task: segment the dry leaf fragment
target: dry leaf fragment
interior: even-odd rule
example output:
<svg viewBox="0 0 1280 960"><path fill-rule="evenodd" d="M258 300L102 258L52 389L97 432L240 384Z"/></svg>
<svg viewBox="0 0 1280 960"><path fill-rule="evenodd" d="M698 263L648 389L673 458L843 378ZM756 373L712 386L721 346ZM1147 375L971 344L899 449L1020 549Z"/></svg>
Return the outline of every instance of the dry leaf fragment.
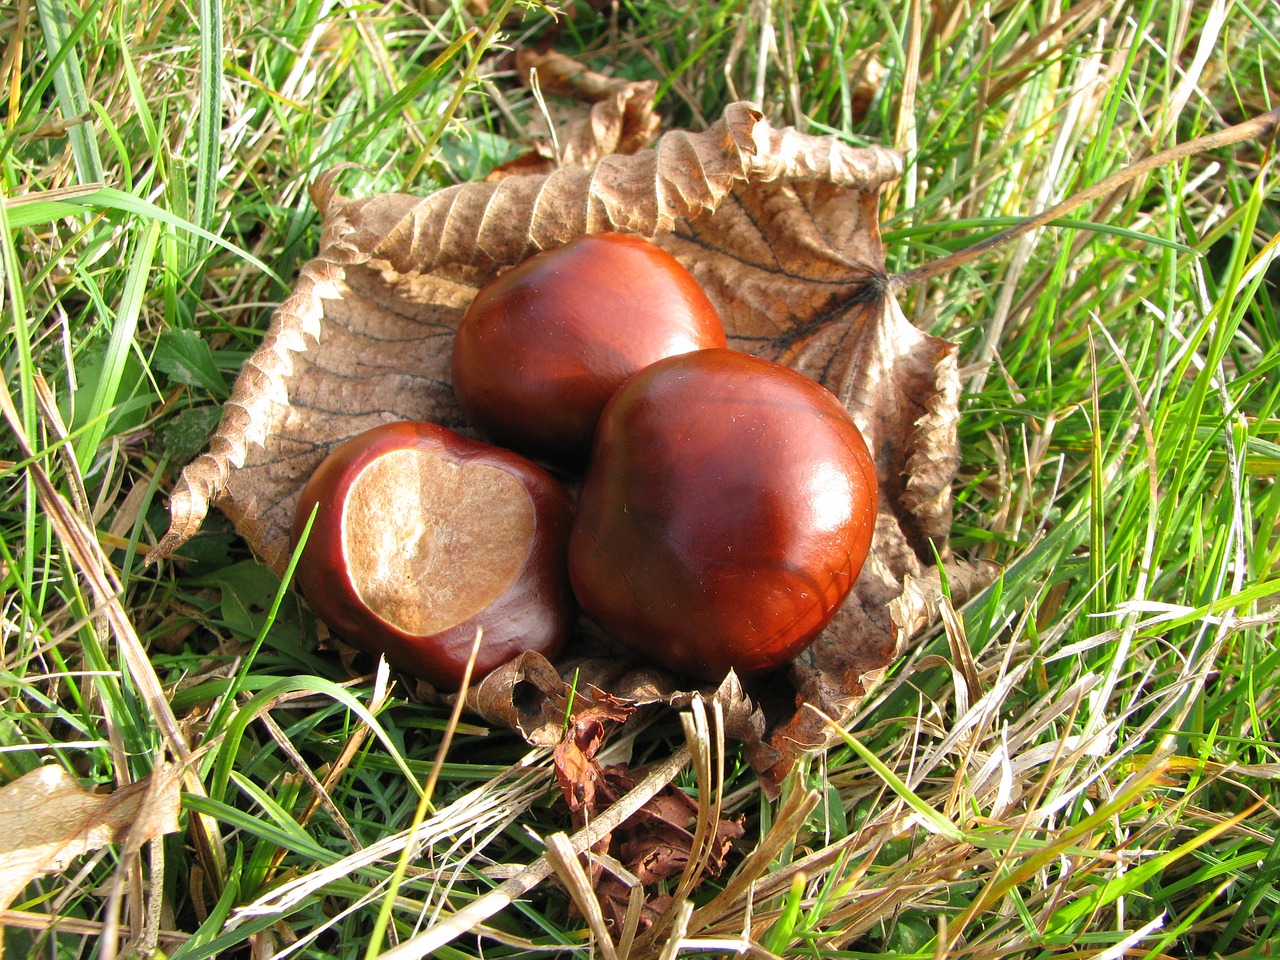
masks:
<svg viewBox="0 0 1280 960"><path fill-rule="evenodd" d="M581 823L575 818L575 826L580 827L594 818L601 805L598 795L604 781L603 773L596 757L608 734L610 725L624 722L637 708L600 691L592 691L599 699L592 698L570 718L562 738L552 751L555 774L568 808L572 814L581 815ZM603 805L610 804L615 797L609 793Z"/></svg>
<svg viewBox="0 0 1280 960"><path fill-rule="evenodd" d="M597 856L590 861L587 874L607 921L614 931L621 931L635 884L648 887L683 873L693 854L698 804L670 783L590 848ZM553 751L554 771L576 830L599 820L600 814L636 785L625 764L602 766L596 757L613 726L624 722L636 708L594 687L587 687L582 702L568 720L561 740ZM744 833L742 818L717 821L701 878L720 875L734 841ZM669 894L648 892L638 929L648 929L671 900ZM625 879L601 867L606 854L623 867Z"/></svg>
<svg viewBox="0 0 1280 960"><path fill-rule="evenodd" d="M172 494L172 526L155 553L163 556L196 532L210 504L216 502L268 564L279 570L288 556L288 530L298 490L331 446L376 424L398 419L429 419L468 434L447 377L453 329L477 289L505 267L587 232L622 229L654 238L696 275L725 320L731 346L789 365L827 385L846 402L872 449L882 490L873 549L856 589L833 624L787 672L786 683L741 684L731 676L715 695L768 787L776 785L802 752L824 744L829 734L802 704L842 717L918 630L934 620L941 582L934 557L943 558L955 603L982 584L990 571L961 567L948 552L959 388L954 346L915 329L896 305L887 281L877 219L879 190L902 171L897 154L775 128L752 106L734 104L705 132L669 131L650 150L604 156L586 166L565 164L548 173L456 186L425 197L393 194L352 201L337 196L332 178L321 179L313 192L325 218L320 252L305 268L239 380L208 453L189 464ZM675 677L624 654L584 622L575 650L554 665L530 655L486 677L468 701L491 722L513 726L534 742L557 742L571 675L630 703L686 702L694 691ZM605 99L597 107L621 125L620 111L639 108L652 93L638 85L630 97Z"/></svg>
<svg viewBox="0 0 1280 960"><path fill-rule="evenodd" d="M0 910L8 907L29 882L41 874L63 871L76 856L127 839L135 847L150 839L178 830L180 777L172 767L159 767L151 776L106 794L86 791L62 766L44 765L0 788Z"/></svg>
<svg viewBox="0 0 1280 960"><path fill-rule="evenodd" d="M575 61L558 53L541 53L523 48L515 54L516 70L522 79L535 79L542 89L562 93L572 93L581 101L592 104L585 112L576 104L562 117L551 142L537 144L533 151L495 168L486 179L492 182L512 176L546 175L562 166L590 168L607 155L634 153L651 145L662 124L652 105L657 85L652 81L630 83L588 71Z"/></svg>
<svg viewBox="0 0 1280 960"><path fill-rule="evenodd" d="M630 903L633 882L649 888L684 872L693 854L694 828L699 809L696 801L672 785L668 785L611 833L601 852L609 852L629 875L626 879L595 867L592 879L606 918L614 932L622 929ZM744 817L717 820L701 871L694 886L723 872L734 843L744 834ZM661 891L648 890L637 930L645 931L675 904L671 894ZM612 795L621 796L635 785L624 765L605 768L602 773Z"/></svg>

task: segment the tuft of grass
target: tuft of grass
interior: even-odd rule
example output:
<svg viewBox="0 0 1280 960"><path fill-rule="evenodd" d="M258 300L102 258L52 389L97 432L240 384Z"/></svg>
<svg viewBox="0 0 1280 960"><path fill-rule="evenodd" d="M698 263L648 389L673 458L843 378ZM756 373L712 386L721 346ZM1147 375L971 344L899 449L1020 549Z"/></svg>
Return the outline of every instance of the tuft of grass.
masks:
<svg viewBox="0 0 1280 960"><path fill-rule="evenodd" d="M820 957L1271 957L1280 946L1277 798L1280 587L1280 379L1274 143L1243 143L1169 163L949 274L900 291L914 322L959 344L965 388L953 549L1001 565L1000 580L911 648L826 753L810 757L770 801L733 745L718 745L714 716L631 723L607 752L700 799L702 836L714 814L745 817L747 832L727 875L697 890L652 933L602 931L568 855L589 837L554 839L568 893L553 884L544 841L570 829L546 754L341 663L291 589L257 564L218 516L169 564L145 569L140 560L165 527L164 491L207 438L235 376L319 235L305 187L324 168L351 162L347 191L435 190L519 154L542 114L505 64L506 46L544 41L602 71L659 82L659 107L672 125L703 126L741 96L807 131L903 149L908 173L883 198L887 269L901 275L963 248L1167 148L1270 110L1280 63L1280 19L1269 0L961 4L626 0L604 10L461 2L144 5L41 0L0 9L7 44L0 58L0 363L7 430L0 435L0 783L49 762L102 789L141 780L165 754L185 764L184 831L136 851L116 846L31 882L1 919L10 956L416 956L428 934L440 957L560 954L645 957L697 951ZM101 894L126 876L119 901Z"/></svg>

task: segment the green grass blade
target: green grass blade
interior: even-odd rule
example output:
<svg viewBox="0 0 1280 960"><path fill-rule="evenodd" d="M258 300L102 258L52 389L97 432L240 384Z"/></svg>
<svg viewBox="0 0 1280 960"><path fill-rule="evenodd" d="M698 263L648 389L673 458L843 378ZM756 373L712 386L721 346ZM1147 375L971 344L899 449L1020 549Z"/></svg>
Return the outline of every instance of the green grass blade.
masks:
<svg viewBox="0 0 1280 960"><path fill-rule="evenodd" d="M917 813L928 830L958 842L965 840L965 833L948 818L932 807L916 793L900 778L871 750L829 718L826 718L830 728L850 747L895 794Z"/></svg>
<svg viewBox="0 0 1280 960"><path fill-rule="evenodd" d="M66 46L71 29L67 8L60 0L36 0L36 8L50 58L56 58L65 51L66 57L55 67L54 84L64 120L75 121L68 129L67 134L71 144L79 180L83 183L100 182L105 178L92 121L93 115L80 61L74 49ZM91 10L82 14L85 21L97 11Z"/></svg>
<svg viewBox="0 0 1280 960"><path fill-rule="evenodd" d="M161 224L154 220L145 230L136 248L131 251L129 270L122 291L100 377L86 410L77 412L78 419L88 420L89 426L74 446L76 458L85 474L90 472L92 462L108 428L107 416L117 402L125 368L126 359L135 346L135 334L148 286L149 277L161 231Z"/></svg>
<svg viewBox="0 0 1280 960"><path fill-rule="evenodd" d="M1053 928L1065 929L1087 915L1141 889L1143 885L1160 875L1176 862L1211 842L1217 837L1244 821L1262 805L1260 801L1243 812L1214 824L1170 851L1151 858L1101 885L1091 896L1083 896L1072 903L1061 906L1053 918Z"/></svg>
<svg viewBox="0 0 1280 960"><path fill-rule="evenodd" d="M6 203L0 203L0 279L7 294L8 321L5 331L5 339L12 337L19 391L17 401L24 430L28 436L36 436L35 368L33 354L32 336L27 309L26 293L22 283L21 267ZM7 356L5 376L12 375Z"/></svg>
<svg viewBox="0 0 1280 960"><path fill-rule="evenodd" d="M229 720L215 762L209 795L212 800L224 800L238 749L250 722L273 705L278 698L287 693L305 692L328 697L342 704L360 719L383 744L392 760L403 776L419 791L417 779L403 757L399 748L373 714L347 690L324 677L283 677L246 701Z"/></svg>
<svg viewBox="0 0 1280 960"><path fill-rule="evenodd" d="M9 224L15 228L51 223L63 218L78 215L84 211L112 210L165 223L178 231L192 234L235 255L264 273L283 286L285 282L274 270L251 253L157 204L112 187L101 187L88 192L57 196L53 199L24 199L20 202L9 200Z"/></svg>
<svg viewBox="0 0 1280 960"><path fill-rule="evenodd" d="M1025 219L1020 217L990 217L963 219L914 225L884 232L884 242L889 245L906 240L923 238L941 234L951 234L960 231L996 232L1022 223ZM1194 248L1179 241L1109 223L1065 217L1049 221L1046 226L1113 236L1189 255L1196 253ZM967 235L956 242L958 246L965 246L981 240L982 236Z"/></svg>
<svg viewBox="0 0 1280 960"><path fill-rule="evenodd" d="M203 230L213 231L221 157L221 146L223 82L223 12L220 0L200 0L198 11L200 34L200 83L195 180L194 223Z"/></svg>
<svg viewBox="0 0 1280 960"><path fill-rule="evenodd" d="M807 877L803 872L799 872L793 878L780 915L769 928L762 944L766 950L774 954L783 955L790 944L801 915L801 910Z"/></svg>

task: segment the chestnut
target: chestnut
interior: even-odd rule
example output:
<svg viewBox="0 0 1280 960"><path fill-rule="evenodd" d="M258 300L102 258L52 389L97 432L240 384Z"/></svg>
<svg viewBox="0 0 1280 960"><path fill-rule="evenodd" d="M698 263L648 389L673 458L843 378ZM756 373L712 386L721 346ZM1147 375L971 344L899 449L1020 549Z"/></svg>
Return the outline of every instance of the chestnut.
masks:
<svg viewBox="0 0 1280 960"><path fill-rule="evenodd" d="M315 613L349 644L373 654L384 654L393 666L445 690L459 689L478 628L484 628L473 680L528 649L553 657L562 649L576 614L564 566L573 507L567 492L546 471L521 456L425 422L395 422L373 428L340 444L323 460L303 488L291 530L297 544L314 508L317 514L296 567L296 581Z"/></svg>
<svg viewBox="0 0 1280 960"><path fill-rule="evenodd" d="M785 366L733 350L716 348L659 361L629 379L608 402L599 424L568 547L570 582L581 607L606 633L678 672L717 682L731 669L743 677L759 674L789 662L825 628L854 584L869 551L877 510L877 476L863 437L844 406L823 385Z"/></svg>
<svg viewBox="0 0 1280 960"><path fill-rule="evenodd" d="M694 277L672 255L643 237L608 232L582 236L559 248L540 253L504 273L482 289L465 312L455 335L451 369L453 388L462 411L479 431L500 445L562 466L579 467L587 460L597 420L607 400L626 378L658 359L699 349L726 346L726 335L718 312Z"/></svg>

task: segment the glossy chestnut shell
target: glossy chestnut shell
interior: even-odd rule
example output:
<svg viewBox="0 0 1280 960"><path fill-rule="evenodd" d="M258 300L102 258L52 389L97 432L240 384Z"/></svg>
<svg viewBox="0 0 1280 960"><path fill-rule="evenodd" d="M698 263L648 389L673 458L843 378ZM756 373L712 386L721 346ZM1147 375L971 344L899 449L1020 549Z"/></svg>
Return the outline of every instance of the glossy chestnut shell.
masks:
<svg viewBox="0 0 1280 960"><path fill-rule="evenodd" d="M705 350L657 362L625 382L602 414L570 541L570 581L581 606L607 633L678 672L717 682L731 669L748 676L779 667L798 655L828 623L854 584L869 550L878 506L875 470L861 433L837 398L815 381L779 364L732 350Z"/></svg>
<svg viewBox="0 0 1280 960"><path fill-rule="evenodd" d="M563 648L575 613L564 564L573 509L569 496L549 474L521 456L425 422L397 422L374 428L339 445L324 459L305 485L296 510L292 536L298 543L314 508L316 515L296 568L296 581L315 613L349 644L373 654L385 654L391 664L444 690L458 689L479 627L484 631L472 682L527 649L553 657Z"/></svg>
<svg viewBox="0 0 1280 960"><path fill-rule="evenodd" d="M577 238L562 247L539 254L503 274L480 291L463 316L454 340L451 377L461 410L482 433L500 445L565 466L581 466L586 460L601 409L625 379L653 362L669 356L727 344L724 329L716 309L693 276L672 255L642 237L617 233L598 233Z"/></svg>

